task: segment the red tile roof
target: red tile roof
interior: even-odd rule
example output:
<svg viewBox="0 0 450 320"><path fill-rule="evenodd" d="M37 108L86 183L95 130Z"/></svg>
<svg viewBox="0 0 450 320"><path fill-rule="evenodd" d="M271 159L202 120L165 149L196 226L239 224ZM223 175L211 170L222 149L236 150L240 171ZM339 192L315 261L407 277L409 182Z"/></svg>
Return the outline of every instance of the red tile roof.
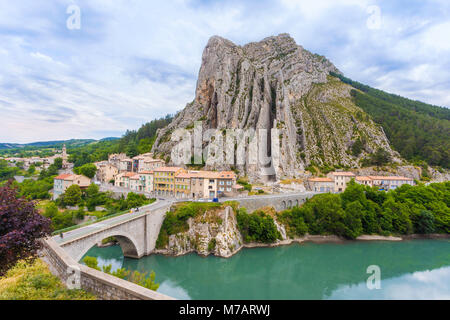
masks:
<svg viewBox="0 0 450 320"><path fill-rule="evenodd" d="M355 174L351 172L333 172L332 174L335 176L355 176Z"/></svg>
<svg viewBox="0 0 450 320"><path fill-rule="evenodd" d="M334 180L329 178L309 178L308 181L313 182L332 182L330 183L334 182Z"/></svg>
<svg viewBox="0 0 450 320"><path fill-rule="evenodd" d="M158 167L160 168L155 168L154 171L163 172L175 172L183 168L179 167Z"/></svg>
<svg viewBox="0 0 450 320"><path fill-rule="evenodd" d="M72 174L61 174L59 175L53 179L62 180L67 180L68 178L72 178Z"/></svg>

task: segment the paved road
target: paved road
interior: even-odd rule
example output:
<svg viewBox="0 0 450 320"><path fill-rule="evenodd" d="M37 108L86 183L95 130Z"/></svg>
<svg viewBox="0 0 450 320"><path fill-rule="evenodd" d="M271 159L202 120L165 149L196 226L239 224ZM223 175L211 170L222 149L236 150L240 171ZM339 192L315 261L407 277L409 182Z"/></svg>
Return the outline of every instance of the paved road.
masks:
<svg viewBox="0 0 450 320"><path fill-rule="evenodd" d="M62 239L59 234L53 237L53 238L57 243L62 244L66 242L84 235L89 234L95 231L98 231L106 227L111 226L118 223L123 222L135 217L146 214L150 210L154 210L162 208L170 205L175 201L171 200L160 200L148 205L140 207L138 211L131 213L126 213L122 215L83 227L70 231L64 233Z"/></svg>

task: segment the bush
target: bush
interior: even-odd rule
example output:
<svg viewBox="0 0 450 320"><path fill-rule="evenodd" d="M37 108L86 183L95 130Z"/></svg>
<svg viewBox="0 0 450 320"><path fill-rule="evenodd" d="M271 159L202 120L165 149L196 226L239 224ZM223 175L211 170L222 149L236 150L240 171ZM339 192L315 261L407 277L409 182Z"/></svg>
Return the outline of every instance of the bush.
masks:
<svg viewBox="0 0 450 320"><path fill-rule="evenodd" d="M239 229L243 237L245 242L254 242L271 243L281 238L281 234L279 233L272 217L259 210L256 211L252 214L248 214L245 209L246 208L241 208L237 213L237 220Z"/></svg>
<svg viewBox="0 0 450 320"><path fill-rule="evenodd" d="M277 214L277 218L286 228L287 235L292 238L299 236L304 236L308 232L308 228L304 220L299 207L295 207L292 209L286 210L281 212Z"/></svg>
<svg viewBox="0 0 450 320"><path fill-rule="evenodd" d="M81 200L82 194L81 190L79 186L75 184L72 185L68 187L63 195L63 200L65 204L65 205L72 206L76 206Z"/></svg>
<svg viewBox="0 0 450 320"><path fill-rule="evenodd" d="M217 239L213 238L209 241L208 246L208 251L213 251L215 249L216 245L216 240Z"/></svg>
<svg viewBox="0 0 450 320"><path fill-rule="evenodd" d="M45 263L42 260L38 259L31 263L27 263L23 261L19 261L14 267L10 269L4 277L0 279L0 300L92 300L96 297L82 290L68 290L58 277L52 275Z"/></svg>

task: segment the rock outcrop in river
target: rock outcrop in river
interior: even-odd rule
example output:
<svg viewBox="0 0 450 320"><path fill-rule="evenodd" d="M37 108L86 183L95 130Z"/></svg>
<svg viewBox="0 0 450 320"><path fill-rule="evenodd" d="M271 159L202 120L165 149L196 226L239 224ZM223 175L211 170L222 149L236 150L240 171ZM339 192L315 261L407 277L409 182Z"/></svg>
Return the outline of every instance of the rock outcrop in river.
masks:
<svg viewBox="0 0 450 320"><path fill-rule="evenodd" d="M236 214L231 206L225 206L224 208L207 210L204 214L189 218L187 221L189 227L186 232L170 235L167 245L163 249L159 249L154 252L158 253L167 254L176 256L194 252L204 256L211 254L223 257L229 257L239 250L243 243L243 240L237 225Z"/></svg>

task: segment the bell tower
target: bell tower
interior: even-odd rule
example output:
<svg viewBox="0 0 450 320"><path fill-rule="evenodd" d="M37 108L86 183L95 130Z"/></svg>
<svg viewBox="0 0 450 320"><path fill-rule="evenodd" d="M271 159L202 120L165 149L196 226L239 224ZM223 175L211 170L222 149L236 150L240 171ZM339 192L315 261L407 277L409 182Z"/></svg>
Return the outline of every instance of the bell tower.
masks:
<svg viewBox="0 0 450 320"><path fill-rule="evenodd" d="M62 167L63 169L67 169L68 167L68 158L66 150L66 146L64 143L62 150Z"/></svg>

